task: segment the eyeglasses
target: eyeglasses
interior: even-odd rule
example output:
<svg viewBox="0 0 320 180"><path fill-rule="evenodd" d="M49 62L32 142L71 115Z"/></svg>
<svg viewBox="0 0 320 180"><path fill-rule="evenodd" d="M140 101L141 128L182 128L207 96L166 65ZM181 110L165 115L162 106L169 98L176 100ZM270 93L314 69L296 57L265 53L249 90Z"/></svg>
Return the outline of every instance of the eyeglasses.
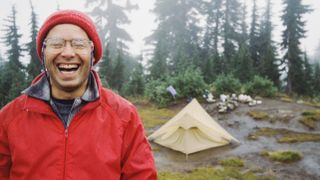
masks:
<svg viewBox="0 0 320 180"><path fill-rule="evenodd" d="M66 40L62 38L48 38L44 40L44 43L45 47L52 51L56 53L58 52L62 52L67 42L70 42L71 46L73 49L75 51L79 53L80 52L82 53L90 47L93 47L93 42L87 39L82 39L78 38L76 39Z"/></svg>

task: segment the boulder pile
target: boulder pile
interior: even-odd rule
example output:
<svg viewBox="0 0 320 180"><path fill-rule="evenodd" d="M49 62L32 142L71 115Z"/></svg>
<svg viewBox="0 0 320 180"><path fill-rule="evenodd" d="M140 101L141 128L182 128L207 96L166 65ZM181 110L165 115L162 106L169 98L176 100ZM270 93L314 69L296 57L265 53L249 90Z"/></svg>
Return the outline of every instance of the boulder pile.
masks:
<svg viewBox="0 0 320 180"><path fill-rule="evenodd" d="M221 113L225 113L231 111L235 109L239 106L239 103L247 104L250 106L255 106L261 104L263 104L262 103L261 99L254 99L250 96L249 95L241 94L237 96L236 94L229 95L221 94L220 96L220 100L218 103L218 112Z"/></svg>

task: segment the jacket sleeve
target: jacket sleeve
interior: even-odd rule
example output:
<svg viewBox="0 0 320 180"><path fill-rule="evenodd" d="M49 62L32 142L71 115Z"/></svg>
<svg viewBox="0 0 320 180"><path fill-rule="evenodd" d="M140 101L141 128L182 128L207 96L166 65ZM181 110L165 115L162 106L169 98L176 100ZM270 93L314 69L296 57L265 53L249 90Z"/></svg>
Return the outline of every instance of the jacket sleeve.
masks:
<svg viewBox="0 0 320 180"><path fill-rule="evenodd" d="M157 180L157 175L151 148L145 136L144 132L144 128L135 108L134 107L130 114L130 119L127 123L124 134L123 138L123 142L122 163L122 167L121 180Z"/></svg>
<svg viewBox="0 0 320 180"><path fill-rule="evenodd" d="M7 131L6 119L4 115L4 109L1 109L0 112L0 179L3 180L9 180L10 178L11 159L11 155L10 153L8 140Z"/></svg>

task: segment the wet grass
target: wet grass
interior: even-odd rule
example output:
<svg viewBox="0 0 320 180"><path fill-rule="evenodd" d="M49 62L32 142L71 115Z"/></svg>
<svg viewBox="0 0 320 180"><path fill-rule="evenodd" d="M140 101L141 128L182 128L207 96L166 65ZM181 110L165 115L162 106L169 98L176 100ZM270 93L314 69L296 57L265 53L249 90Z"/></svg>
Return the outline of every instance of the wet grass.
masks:
<svg viewBox="0 0 320 180"><path fill-rule="evenodd" d="M143 122L145 128L152 128L158 126L159 126L165 123L170 119L176 114L176 112L168 109L160 109L151 105L152 106L142 106L138 107L138 111L140 115Z"/></svg>
<svg viewBox="0 0 320 180"><path fill-rule="evenodd" d="M160 151L161 147L160 149L160 146L154 143L149 144L151 145L152 152L156 152Z"/></svg>
<svg viewBox="0 0 320 180"><path fill-rule="evenodd" d="M308 105L309 106L320 107L320 101L319 97L314 98L310 97L302 97L295 95L290 96L286 94L280 93L279 93L275 96L279 98L279 100L280 100L284 102L291 103L296 102L300 104Z"/></svg>
<svg viewBox="0 0 320 180"><path fill-rule="evenodd" d="M291 103L295 101L291 98L289 97L281 97L280 100L284 102Z"/></svg>
<svg viewBox="0 0 320 180"><path fill-rule="evenodd" d="M260 111L249 111L247 114L253 118L253 119L258 120L264 120L269 118L268 114L266 112Z"/></svg>
<svg viewBox="0 0 320 180"><path fill-rule="evenodd" d="M265 128L261 128L256 131L248 135L248 139L250 139L251 136L254 137L258 138L259 136L274 137L277 139L277 142L282 143L290 143L309 142L320 142L320 134L308 133L303 133L292 131L285 129L281 129Z"/></svg>
<svg viewBox="0 0 320 180"><path fill-rule="evenodd" d="M313 130L317 128L317 124L320 120L320 110L306 110L308 111L303 111L302 114L302 119L301 119L298 121L307 127L311 130Z"/></svg>
<svg viewBox="0 0 320 180"><path fill-rule="evenodd" d="M244 165L244 161L241 159L237 157L233 157L235 158L224 159L226 160L220 160L219 162L222 166L235 167L243 167Z"/></svg>
<svg viewBox="0 0 320 180"><path fill-rule="evenodd" d="M281 116L275 116L271 117L270 122L273 123L278 122L287 123L293 118L295 117L291 115L283 115Z"/></svg>
<svg viewBox="0 0 320 180"><path fill-rule="evenodd" d="M234 168L220 168L206 167L203 167L195 169L188 173L170 172L159 172L158 175L158 179L161 180L229 180L233 179L242 180L272 180L276 178L271 177L262 177L256 176L253 172L249 171L244 173L241 172L241 170Z"/></svg>
<svg viewBox="0 0 320 180"><path fill-rule="evenodd" d="M151 105L151 104L148 100L148 99L142 96L137 96L133 97L126 97L129 101L137 106L142 105Z"/></svg>
<svg viewBox="0 0 320 180"><path fill-rule="evenodd" d="M295 162L301 160L303 158L303 154L301 152L293 151L273 151L271 152L265 151L261 153L261 155L267 157L272 160L275 161L286 163Z"/></svg>
<svg viewBox="0 0 320 180"><path fill-rule="evenodd" d="M144 125L144 127L147 131L151 129L152 128L162 125L165 123L175 115L176 115L179 110L173 109L175 110L172 110L168 108L160 108L155 105L147 100L146 98L142 97L127 97L129 100L131 102L136 106L139 114L141 118Z"/></svg>
<svg viewBox="0 0 320 180"><path fill-rule="evenodd" d="M303 103L302 104L310 106L319 107L320 107L320 102L316 101L303 101Z"/></svg>
<svg viewBox="0 0 320 180"><path fill-rule="evenodd" d="M320 107L320 99L319 99L320 97L313 98L309 97L302 97L300 101L301 101L301 104L307 105L309 106Z"/></svg>

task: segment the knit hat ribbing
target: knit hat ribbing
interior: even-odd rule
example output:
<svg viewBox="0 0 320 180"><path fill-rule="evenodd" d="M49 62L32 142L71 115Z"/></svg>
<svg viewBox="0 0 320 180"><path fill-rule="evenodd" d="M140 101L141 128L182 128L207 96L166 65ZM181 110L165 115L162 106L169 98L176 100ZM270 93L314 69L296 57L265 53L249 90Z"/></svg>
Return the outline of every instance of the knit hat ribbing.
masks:
<svg viewBox="0 0 320 180"><path fill-rule="evenodd" d="M46 19L39 31L37 37L36 43L37 53L41 60L42 52L42 44L48 33L53 27L59 24L73 24L78 26L82 28L87 34L94 45L94 55L95 59L94 64L95 64L99 61L102 56L102 44L94 23L90 18L90 17L83 13L79 11L73 10L63 10L54 13Z"/></svg>

